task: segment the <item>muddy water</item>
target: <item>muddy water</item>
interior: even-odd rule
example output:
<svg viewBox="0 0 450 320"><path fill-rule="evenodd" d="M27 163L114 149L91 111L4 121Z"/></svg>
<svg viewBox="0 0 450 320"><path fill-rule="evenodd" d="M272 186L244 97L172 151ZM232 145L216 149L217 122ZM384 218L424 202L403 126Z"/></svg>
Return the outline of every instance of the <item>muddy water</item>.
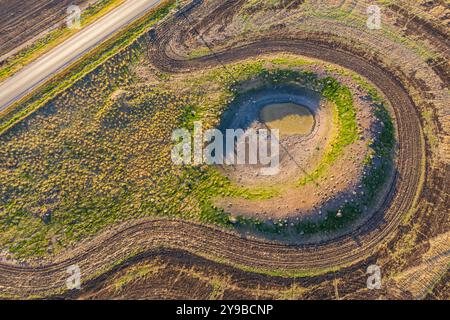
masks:
<svg viewBox="0 0 450 320"><path fill-rule="evenodd" d="M277 103L264 106L260 112L260 117L261 121L267 124L270 129L279 129L281 136L298 135L307 135L313 130L314 124L314 119L312 114L308 108L294 103Z"/></svg>

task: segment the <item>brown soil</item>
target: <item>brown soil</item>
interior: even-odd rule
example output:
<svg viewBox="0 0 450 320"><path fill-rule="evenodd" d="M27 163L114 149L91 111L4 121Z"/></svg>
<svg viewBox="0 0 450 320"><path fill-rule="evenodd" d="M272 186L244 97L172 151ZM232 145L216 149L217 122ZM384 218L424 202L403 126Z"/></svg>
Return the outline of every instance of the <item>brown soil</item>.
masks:
<svg viewBox="0 0 450 320"><path fill-rule="evenodd" d="M53 298L86 299L200 299L281 299L285 300L336 299L370 299L371 295L365 290L366 284L365 266L361 264L326 277L288 278L261 275L244 271L196 257L179 250L159 250L137 256L116 267L111 271L91 281L84 283L81 291L69 293L64 296L57 296ZM410 297L407 291L399 291L395 287L382 290L376 292L378 297L389 299L406 299ZM346 282L337 281L342 275L346 275ZM144 275L136 276L136 270L142 270Z"/></svg>

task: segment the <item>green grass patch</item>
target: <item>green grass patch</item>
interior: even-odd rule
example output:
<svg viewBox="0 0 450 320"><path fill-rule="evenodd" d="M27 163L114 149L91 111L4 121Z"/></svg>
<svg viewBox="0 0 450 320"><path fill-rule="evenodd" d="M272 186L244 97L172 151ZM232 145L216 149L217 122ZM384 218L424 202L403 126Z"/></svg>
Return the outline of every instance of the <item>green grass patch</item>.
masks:
<svg viewBox="0 0 450 320"><path fill-rule="evenodd" d="M211 55L211 50L207 47L200 47L196 49L189 52L188 57L189 59L193 59L209 55L210 53Z"/></svg>
<svg viewBox="0 0 450 320"><path fill-rule="evenodd" d="M321 94L336 106L337 116L337 121L338 134L331 143L330 146L315 170L299 181L299 185L303 185L316 180L322 176L326 170L342 153L345 147L349 145L358 139L356 112L353 106L353 99L350 90L346 87L340 84L337 80L330 77L319 80L322 87Z"/></svg>

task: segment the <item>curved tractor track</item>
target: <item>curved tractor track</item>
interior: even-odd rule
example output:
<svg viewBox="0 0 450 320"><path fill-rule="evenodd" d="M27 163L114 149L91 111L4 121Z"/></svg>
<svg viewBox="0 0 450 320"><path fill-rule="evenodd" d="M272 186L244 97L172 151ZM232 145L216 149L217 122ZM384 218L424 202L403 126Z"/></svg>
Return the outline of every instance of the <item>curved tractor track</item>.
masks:
<svg viewBox="0 0 450 320"><path fill-rule="evenodd" d="M84 279L92 279L108 270L113 265L139 252L150 252L160 247L177 248L218 261L263 272L282 271L287 275L299 275L303 272L325 272L341 266L349 266L374 254L379 246L384 244L396 234L405 215L412 209L421 184L424 149L420 123L416 108L403 86L389 71L378 65L370 63L353 53L319 41L288 39L259 39L240 47L231 48L224 52L192 60L185 60L170 51L170 42L174 36L168 23L157 29L155 43L159 46L150 48L149 54L154 64L163 71L174 73L203 68L239 60L265 53L288 52L319 59L343 66L371 80L384 94L394 108L398 134L397 172L388 197L378 211L363 225L345 235L327 242L307 245L286 245L245 238L235 233L218 228L185 221L160 219L129 222L107 231L54 259L54 263L45 266L33 267L0 264L0 292L3 296L20 297L43 296L63 291L67 277L67 267L76 263L81 269ZM178 24L177 31L182 35Z"/></svg>

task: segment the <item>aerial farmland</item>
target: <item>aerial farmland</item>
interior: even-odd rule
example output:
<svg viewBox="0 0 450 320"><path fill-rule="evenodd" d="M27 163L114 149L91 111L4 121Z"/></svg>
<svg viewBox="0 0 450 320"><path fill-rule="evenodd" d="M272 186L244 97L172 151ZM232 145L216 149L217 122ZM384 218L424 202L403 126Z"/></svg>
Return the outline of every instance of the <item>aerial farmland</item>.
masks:
<svg viewBox="0 0 450 320"><path fill-rule="evenodd" d="M448 1L330 0L176 0L17 1L1 1L0 36L0 300L29 299L219 300L449 300L450 230L450 103L449 48L450 5ZM270 312L262 305L250 312ZM193 310L181 308L179 313L188 314Z"/></svg>

